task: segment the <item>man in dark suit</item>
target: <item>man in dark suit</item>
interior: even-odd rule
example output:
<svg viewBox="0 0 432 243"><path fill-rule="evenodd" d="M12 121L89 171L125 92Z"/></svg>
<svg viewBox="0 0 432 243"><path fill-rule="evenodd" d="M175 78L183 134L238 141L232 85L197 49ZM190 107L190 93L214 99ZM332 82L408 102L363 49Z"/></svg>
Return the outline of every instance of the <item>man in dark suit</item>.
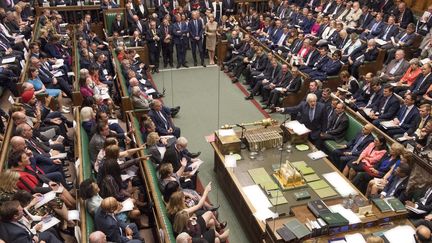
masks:
<svg viewBox="0 0 432 243"><path fill-rule="evenodd" d="M137 2L139 3L135 5L134 8L136 11L136 13L140 19L146 20L148 18L149 12L144 0L140 0Z"/></svg>
<svg viewBox="0 0 432 243"><path fill-rule="evenodd" d="M235 14L235 10L236 6L235 0L223 0L223 11L224 15L230 16L231 15Z"/></svg>
<svg viewBox="0 0 432 243"><path fill-rule="evenodd" d="M417 100L418 102L421 98L426 92L431 84L432 84L431 65L430 63L426 63L421 67L422 71L422 72L417 78L411 86L411 88L406 92L411 93L417 95Z"/></svg>
<svg viewBox="0 0 432 243"><path fill-rule="evenodd" d="M173 30L172 26L167 18L164 18L162 23L159 28L159 31L161 39L162 53L164 65L164 68L166 68L168 64L172 67L173 67L173 39L172 30Z"/></svg>
<svg viewBox="0 0 432 243"><path fill-rule="evenodd" d="M175 15L176 22L173 26L173 38L176 49L177 57L177 68L179 68L183 66L187 68L185 57L186 57L186 50L188 43L189 39L187 36L189 32L189 30L187 24L182 19L180 14Z"/></svg>
<svg viewBox="0 0 432 243"><path fill-rule="evenodd" d="M348 121L349 121L348 117L345 112L345 104L339 102L336 106L334 114L332 115L328 121L327 128L324 132L320 134L321 141L322 140L332 140L339 141L343 139L348 128Z"/></svg>
<svg viewBox="0 0 432 243"><path fill-rule="evenodd" d="M148 114L150 118L151 118L156 126L156 130L160 136L171 135L172 135L176 137L180 137L180 128L176 127L175 126L172 120L171 116L171 112L167 109L163 109L163 107L160 101L158 100L153 100L153 101L150 105L151 110L150 110Z"/></svg>
<svg viewBox="0 0 432 243"><path fill-rule="evenodd" d="M94 217L95 227L96 229L101 231L106 234L107 241L113 242L124 243L139 243L143 242L139 239L138 229L135 223L127 223L123 222L117 218L114 212L118 209L119 202L113 197L108 197L103 199L99 208L96 209Z"/></svg>
<svg viewBox="0 0 432 243"><path fill-rule="evenodd" d="M384 21L383 20L383 15L382 13L378 13L373 21L370 22L370 23L360 36L361 39L363 40L375 38L377 36L382 32L385 25Z"/></svg>
<svg viewBox="0 0 432 243"><path fill-rule="evenodd" d="M395 169L394 174L384 188L380 195L382 198L387 197L393 197L398 198L404 193L408 183L409 176L411 172L410 164L406 163L400 163L398 167Z"/></svg>
<svg viewBox="0 0 432 243"><path fill-rule="evenodd" d="M132 29L132 25L133 25L135 21L134 19L134 15L136 15L136 13L134 9L132 7L132 3L128 2L125 5L126 20L130 29L129 31L132 33L135 29Z"/></svg>
<svg viewBox="0 0 432 243"><path fill-rule="evenodd" d="M337 50L332 54L332 58L321 66L322 67L318 69L308 73L311 79L323 81L324 80L329 76L337 75L341 69L343 64L340 60L341 56L341 51Z"/></svg>
<svg viewBox="0 0 432 243"><path fill-rule="evenodd" d="M292 76L289 72L288 65L284 64L283 64L281 68L281 71L279 75L275 79L268 83L264 85L261 91L262 93L262 103L268 104L263 106L263 110L269 108L268 103L270 92L284 83L288 82Z"/></svg>
<svg viewBox="0 0 432 243"><path fill-rule="evenodd" d="M292 66L290 79L280 85L271 91L268 100L267 106L271 111L272 114L274 111L274 107L278 106L280 96L294 95L298 92L302 83L300 75L297 67L293 67Z"/></svg>
<svg viewBox="0 0 432 243"><path fill-rule="evenodd" d="M425 36L430 30L432 26L432 5L430 5L421 18L418 19L416 26L416 32L421 35ZM429 15L425 15L427 11L428 13L429 11Z"/></svg>
<svg viewBox="0 0 432 243"><path fill-rule="evenodd" d="M417 127L418 121L420 118L418 109L415 105L416 99L416 95L410 93L405 95L404 100L404 105L400 109L398 113L396 118L394 118L393 123L398 127L392 127L386 128L381 125L380 127L390 136L393 137L396 135L401 135L405 133L411 136L414 132Z"/></svg>
<svg viewBox="0 0 432 243"><path fill-rule="evenodd" d="M383 95L379 101L372 109L370 113L366 118L372 122L375 126L378 126L382 121L391 120L396 117L400 107L400 103L398 99L394 94L393 91L393 87L390 85L385 85L383 91Z"/></svg>
<svg viewBox="0 0 432 243"><path fill-rule="evenodd" d="M149 53L150 65L154 67L151 71L152 73L157 72L158 74L159 70L159 66L160 46L161 36L156 26L156 21L152 20L150 22L150 28L146 31L145 32L145 38L147 42L149 49Z"/></svg>
<svg viewBox="0 0 432 243"><path fill-rule="evenodd" d="M49 230L41 232L37 235L33 234L31 230L24 225L21 221L25 213L19 201L6 201L1 205L0 210L0 215L2 219L0 226L0 239L6 242L34 243L43 241L47 242L58 243L62 242ZM40 226L36 226L37 228L41 228Z"/></svg>
<svg viewBox="0 0 432 243"><path fill-rule="evenodd" d="M349 141L346 145L342 145L337 149L330 153L330 159L337 168L338 168L341 172L346 165L346 163L358 157L363 150L368 144L374 140L372 133L374 127L370 124L366 124L360 132L356 136L353 140Z"/></svg>
<svg viewBox="0 0 432 243"><path fill-rule="evenodd" d="M122 15L117 13L115 21L113 21L111 27L112 33L116 32L120 34L121 35L125 35L126 31L126 28L125 23L122 19Z"/></svg>
<svg viewBox="0 0 432 243"><path fill-rule="evenodd" d="M335 0L331 0L327 2L323 7L323 12L325 16L326 16L333 12L335 7L336 7L336 3L337 4Z"/></svg>
<svg viewBox="0 0 432 243"><path fill-rule="evenodd" d="M387 25L385 26L383 30L377 37L379 39L381 39L388 42L389 41L391 40L391 37L393 37L397 35L399 31L399 27L395 24L395 18L394 16L390 16L387 21Z"/></svg>
<svg viewBox="0 0 432 243"><path fill-rule="evenodd" d="M381 47L382 48L387 50L387 57L384 64L388 64L394 57L395 53L399 48L408 47L412 46L413 43L416 35L415 32L415 25L412 23L410 23L407 28L406 31L400 32L395 38L394 36L394 41L390 41L392 42L386 44Z"/></svg>
<svg viewBox="0 0 432 243"><path fill-rule="evenodd" d="M418 190L416 192L421 191L420 195L422 196L418 199L414 199L414 191L412 194L408 195L402 195L400 198L401 201L405 201L405 205L413 207L417 209L425 211L427 213L422 213L418 214L409 211L408 218L411 219L417 219L422 218L428 214L432 211L432 187L428 186L426 186L426 188Z"/></svg>
<svg viewBox="0 0 432 243"><path fill-rule="evenodd" d="M200 8L201 12L200 10L201 13L205 13L206 10L211 8L212 6L212 4L210 0L200 0Z"/></svg>
<svg viewBox="0 0 432 243"><path fill-rule="evenodd" d="M304 63L306 64L300 66L299 69L301 71L308 74L309 73L315 70L320 69L327 61L328 63L329 58L327 54L328 54L328 47L326 46L321 46L319 49L319 55L316 55L316 57L311 59L314 59L308 63Z"/></svg>
<svg viewBox="0 0 432 243"><path fill-rule="evenodd" d="M374 39L371 39L367 41L367 45L363 45L360 47L354 50L348 57L348 62L351 73L354 77L359 78L359 72L358 70L361 65L365 62L369 62L374 61L377 59L379 51L377 47L376 48L376 43Z"/></svg>
<svg viewBox="0 0 432 243"><path fill-rule="evenodd" d="M362 14L359 19L358 22L358 24L354 32L360 34L369 26L370 22L374 19L370 11L369 10L369 6L365 5L363 5L362 10ZM350 31L349 28L348 31Z"/></svg>
<svg viewBox="0 0 432 243"><path fill-rule="evenodd" d="M130 35L132 35L134 31L139 31L140 34L144 36L146 31L147 31L146 27L147 25L144 21L140 20L138 16L137 15L133 15L133 20L131 24L129 24L129 31Z"/></svg>
<svg viewBox="0 0 432 243"><path fill-rule="evenodd" d="M249 84L249 80L251 80L253 75L257 75L264 71L267 65L268 60L267 57L261 47L260 46L256 52L255 59L251 64L250 63L247 67L243 72L243 76L245 77L245 81L243 84L247 85Z"/></svg>
<svg viewBox="0 0 432 243"><path fill-rule="evenodd" d="M276 107L276 111L283 113L295 114L299 113L300 115L297 120L311 130L309 134L309 139L312 141L317 141L321 133L325 131L326 117L325 107L322 103L318 103L316 95L312 94L308 94L306 98L306 102L302 102L298 105L293 107L289 107L283 108Z"/></svg>
<svg viewBox="0 0 432 243"><path fill-rule="evenodd" d="M199 18L199 12L197 11L193 11L192 14L192 19L190 20L188 25L190 42L191 44L192 54L194 62L194 66L198 66L197 65L196 49L198 48L199 56L200 54L201 65L205 67L204 58L203 37L203 33L204 29L202 20L200 19Z"/></svg>
<svg viewBox="0 0 432 243"><path fill-rule="evenodd" d="M396 16L397 22L402 29L406 29L409 23L413 23L414 21L413 13L409 7L408 9L405 2L400 2L398 6L398 10L396 14Z"/></svg>
<svg viewBox="0 0 432 243"><path fill-rule="evenodd" d="M247 100L251 99L255 96L253 95L261 94L261 90L263 86L264 85L270 82L275 79L279 75L281 67L278 63L276 59L273 58L269 67L267 67L263 74L264 75L254 76L252 82L250 82L251 89L250 90L250 95L244 98Z"/></svg>

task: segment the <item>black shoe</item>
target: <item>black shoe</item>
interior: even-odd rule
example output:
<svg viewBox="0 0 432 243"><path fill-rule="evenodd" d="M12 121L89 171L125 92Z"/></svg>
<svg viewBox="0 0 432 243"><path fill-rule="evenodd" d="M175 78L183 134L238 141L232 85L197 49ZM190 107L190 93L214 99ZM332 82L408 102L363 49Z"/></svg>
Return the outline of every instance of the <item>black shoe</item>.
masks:
<svg viewBox="0 0 432 243"><path fill-rule="evenodd" d="M200 152L196 152L198 153L190 153L189 157L194 158L200 157L198 156L202 153Z"/></svg>
<svg viewBox="0 0 432 243"><path fill-rule="evenodd" d="M179 69L181 66L179 63L176 68Z"/></svg>
<svg viewBox="0 0 432 243"><path fill-rule="evenodd" d="M217 211L219 209L220 205L216 206L217 207L214 206L208 209L208 211Z"/></svg>
<svg viewBox="0 0 432 243"><path fill-rule="evenodd" d="M246 97L245 96L245 100L250 100L254 98L252 97L254 96L250 95Z"/></svg>
<svg viewBox="0 0 432 243"><path fill-rule="evenodd" d="M270 107L268 105L264 105L260 108L264 109L268 109Z"/></svg>
<svg viewBox="0 0 432 243"><path fill-rule="evenodd" d="M172 69L174 67L173 63L171 63L169 64Z"/></svg>
<svg viewBox="0 0 432 243"><path fill-rule="evenodd" d="M237 83L238 81L239 80L235 77L233 78L232 79L232 83Z"/></svg>
<svg viewBox="0 0 432 243"><path fill-rule="evenodd" d="M182 65L184 66L182 67L189 68L189 66L185 64Z"/></svg>
<svg viewBox="0 0 432 243"><path fill-rule="evenodd" d="M197 62L194 62L194 66L197 66Z"/></svg>
<svg viewBox="0 0 432 243"><path fill-rule="evenodd" d="M167 68L168 64L164 64L164 68Z"/></svg>
<svg viewBox="0 0 432 243"><path fill-rule="evenodd" d="M261 100L260 103L263 104L267 104L268 100Z"/></svg>
<svg viewBox="0 0 432 243"><path fill-rule="evenodd" d="M204 67L206 67L205 63L203 62L200 64Z"/></svg>
<svg viewBox="0 0 432 243"><path fill-rule="evenodd" d="M155 72L158 73L159 73L159 68L155 68Z"/></svg>

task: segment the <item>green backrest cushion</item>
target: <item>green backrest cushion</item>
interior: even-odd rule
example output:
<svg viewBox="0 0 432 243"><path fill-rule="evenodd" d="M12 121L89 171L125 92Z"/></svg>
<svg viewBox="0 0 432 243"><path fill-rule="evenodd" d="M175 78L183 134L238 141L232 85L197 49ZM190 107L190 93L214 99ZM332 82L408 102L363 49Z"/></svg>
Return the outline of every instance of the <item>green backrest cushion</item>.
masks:
<svg viewBox="0 0 432 243"><path fill-rule="evenodd" d="M347 114L349 119L349 122L347 131L345 135L345 139L346 141L350 141L355 138L356 135L362 130L363 126L361 123L351 116L352 115Z"/></svg>
<svg viewBox="0 0 432 243"><path fill-rule="evenodd" d="M106 13L105 15L106 21L106 25L108 26L105 26L108 36L111 36L112 34L112 24L115 20L116 19L116 15L119 14L122 16L122 21L124 21L124 14L121 12L114 12L110 13Z"/></svg>
<svg viewBox="0 0 432 243"><path fill-rule="evenodd" d="M83 166L83 176L84 176L83 180L90 178L94 178L93 177L91 162L88 151L89 141L87 133L81 124L81 141L82 155L83 161L81 161L81 166ZM89 236L94 230L94 225L93 216L86 210L86 228L87 240Z"/></svg>
<svg viewBox="0 0 432 243"><path fill-rule="evenodd" d="M115 62L115 63L118 68L117 76L118 75L120 79L121 90L122 89L123 91L125 96L131 96L129 95L128 86L126 80L124 76L121 68L121 64L118 59L117 57L117 53L114 51L113 50L113 55Z"/></svg>
<svg viewBox="0 0 432 243"><path fill-rule="evenodd" d="M150 171L151 176L151 180L148 181L153 184L155 188L156 196L158 196L154 199L157 200L154 205L159 205L161 209L162 212L163 224L166 225L168 236L169 234L169 240L174 243L175 241L174 233L172 229L172 225L168 217L165 205L163 198L163 196L159 188L159 182L155 166L153 164L150 160L145 161L145 165ZM139 131L140 126L137 118L134 116L133 120L134 126L137 131ZM138 144L143 144L143 140L141 135L136 137Z"/></svg>

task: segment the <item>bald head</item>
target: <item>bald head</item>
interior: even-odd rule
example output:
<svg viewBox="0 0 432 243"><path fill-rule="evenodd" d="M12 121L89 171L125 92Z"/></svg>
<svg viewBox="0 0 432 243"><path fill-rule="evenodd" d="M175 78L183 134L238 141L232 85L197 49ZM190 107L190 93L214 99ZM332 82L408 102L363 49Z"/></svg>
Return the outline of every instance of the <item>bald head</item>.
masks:
<svg viewBox="0 0 432 243"><path fill-rule="evenodd" d="M99 231L94 231L96 232L91 233L89 237L89 242L92 243L106 243L107 241L106 236L103 232Z"/></svg>
<svg viewBox="0 0 432 243"><path fill-rule="evenodd" d="M23 137L17 136L15 136L11 138L10 143L13 151L22 151L24 150L26 146L25 143L25 139Z"/></svg>

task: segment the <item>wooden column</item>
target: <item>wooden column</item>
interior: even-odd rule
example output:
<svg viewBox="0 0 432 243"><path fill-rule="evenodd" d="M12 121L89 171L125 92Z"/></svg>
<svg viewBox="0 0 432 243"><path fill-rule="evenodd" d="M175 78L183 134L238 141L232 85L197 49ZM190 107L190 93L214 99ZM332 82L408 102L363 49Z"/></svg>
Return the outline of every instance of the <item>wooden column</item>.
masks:
<svg viewBox="0 0 432 243"><path fill-rule="evenodd" d="M217 53L216 51L217 59L217 64L221 67L224 65L222 64L226 56L228 49L228 41L226 40L220 40L217 44Z"/></svg>

